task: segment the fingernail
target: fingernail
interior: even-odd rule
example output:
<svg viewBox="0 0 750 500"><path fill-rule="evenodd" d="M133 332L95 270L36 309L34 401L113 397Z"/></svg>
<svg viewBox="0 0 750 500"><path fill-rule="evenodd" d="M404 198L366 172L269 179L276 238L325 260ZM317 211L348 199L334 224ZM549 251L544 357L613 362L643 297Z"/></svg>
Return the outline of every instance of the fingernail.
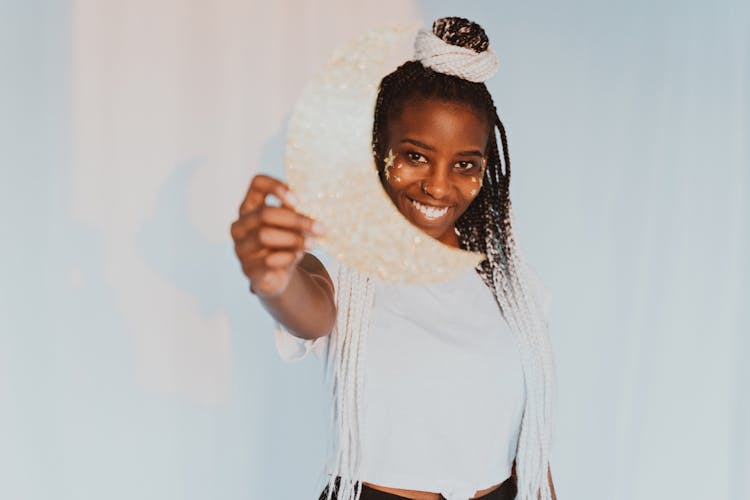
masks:
<svg viewBox="0 0 750 500"><path fill-rule="evenodd" d="M304 243L304 245L305 249L309 249L307 250L314 248L315 244L315 240L314 239L310 237L306 237Z"/></svg>
<svg viewBox="0 0 750 500"><path fill-rule="evenodd" d="M325 233L325 226L319 221L317 221L313 223L312 228L313 232L320 236L324 235Z"/></svg>
<svg viewBox="0 0 750 500"><path fill-rule="evenodd" d="M297 205L299 201L296 195L290 190L289 190L284 193L284 197L287 202L293 205Z"/></svg>

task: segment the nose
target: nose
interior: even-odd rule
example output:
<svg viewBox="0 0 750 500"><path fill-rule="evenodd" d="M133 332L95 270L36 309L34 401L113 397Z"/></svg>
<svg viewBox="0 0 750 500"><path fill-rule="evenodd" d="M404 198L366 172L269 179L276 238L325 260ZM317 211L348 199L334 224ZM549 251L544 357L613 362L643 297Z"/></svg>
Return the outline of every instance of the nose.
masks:
<svg viewBox="0 0 750 500"><path fill-rule="evenodd" d="M422 180L421 188L423 193L436 200L444 199L450 190L450 180L447 172L445 169L435 168L431 170L429 175Z"/></svg>

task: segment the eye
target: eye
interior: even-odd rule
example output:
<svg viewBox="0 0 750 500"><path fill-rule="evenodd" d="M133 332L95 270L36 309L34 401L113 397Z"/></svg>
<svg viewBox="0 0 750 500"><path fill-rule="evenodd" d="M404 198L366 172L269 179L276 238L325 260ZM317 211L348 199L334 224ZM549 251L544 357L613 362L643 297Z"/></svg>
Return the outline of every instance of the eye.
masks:
<svg viewBox="0 0 750 500"><path fill-rule="evenodd" d="M472 171L478 165L474 162L470 161L460 161L455 164L455 167L460 171L465 172Z"/></svg>
<svg viewBox="0 0 750 500"><path fill-rule="evenodd" d="M411 163L427 163L427 158L425 157L421 154L417 152L411 151L410 151L405 154Z"/></svg>

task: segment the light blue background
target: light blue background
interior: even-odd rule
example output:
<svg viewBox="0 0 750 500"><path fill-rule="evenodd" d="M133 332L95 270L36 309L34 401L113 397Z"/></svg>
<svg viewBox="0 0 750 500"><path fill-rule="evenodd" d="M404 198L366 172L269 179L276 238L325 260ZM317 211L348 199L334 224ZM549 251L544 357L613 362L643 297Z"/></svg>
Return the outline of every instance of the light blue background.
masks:
<svg viewBox="0 0 750 500"><path fill-rule="evenodd" d="M425 2L424 19L459 14L482 23L501 59L501 72L488 84L508 131L513 172L512 191L520 244L553 294L551 329L559 376L558 425L552 465L559 499L750 499L750 312L750 9L746 2L575 2ZM185 217L186 183L199 158L178 165L159 197L155 211L138 235L142 259L173 284L195 296L205 314L223 310L231 320L231 397L222 404L202 405L184 397L151 392L137 377L133 349L103 270L101 235L71 217L69 179L71 163L71 8L67 2L14 2L0 4L0 237L0 499L282 499L313 498L325 450L326 412L318 363L313 358L285 366L275 354L270 319L248 293L228 239L220 245L201 238ZM265 146L262 165L282 165L282 130ZM86 286L70 289L66 273L72 263L81 263Z"/></svg>

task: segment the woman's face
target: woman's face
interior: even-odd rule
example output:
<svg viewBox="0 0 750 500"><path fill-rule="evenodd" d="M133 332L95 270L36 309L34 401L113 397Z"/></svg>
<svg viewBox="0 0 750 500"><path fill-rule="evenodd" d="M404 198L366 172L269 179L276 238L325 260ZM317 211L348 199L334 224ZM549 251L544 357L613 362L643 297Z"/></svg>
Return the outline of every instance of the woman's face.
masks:
<svg viewBox="0 0 750 500"><path fill-rule="evenodd" d="M448 245L458 247L458 240L454 231L455 223L476 197L481 187L484 172L489 129L486 119L466 104L439 100L418 100L405 104L402 113L388 121L385 167L385 190L401 213L413 224L427 234Z"/></svg>

